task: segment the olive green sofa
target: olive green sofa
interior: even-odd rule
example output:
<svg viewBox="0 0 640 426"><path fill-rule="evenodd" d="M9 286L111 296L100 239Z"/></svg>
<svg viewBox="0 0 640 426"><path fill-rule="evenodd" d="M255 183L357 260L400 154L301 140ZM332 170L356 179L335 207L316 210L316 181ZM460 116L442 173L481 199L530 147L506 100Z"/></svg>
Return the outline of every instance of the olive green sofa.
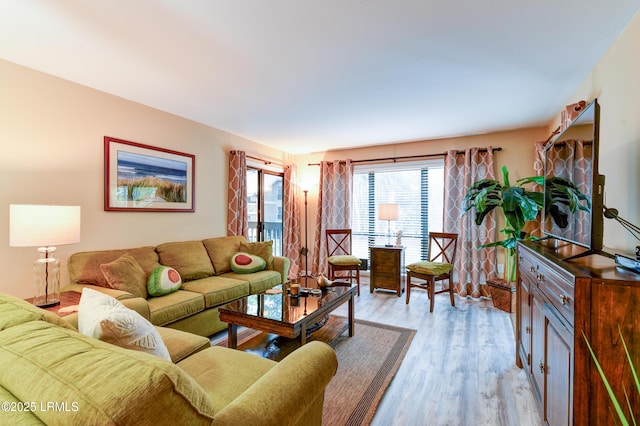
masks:
<svg viewBox="0 0 640 426"><path fill-rule="evenodd" d="M278 363L255 355L221 347L210 347L208 339L177 330L157 327L171 355L172 362L147 353L126 349L80 334L73 325L74 315L68 321L17 298L0 293L0 424L23 425L181 425L321 425L324 390L337 370L337 358L330 346L320 342L311 342L295 351Z"/></svg>
<svg viewBox="0 0 640 426"><path fill-rule="evenodd" d="M167 242L154 247L149 246L126 249L80 252L70 256L68 260L70 283L63 290L81 292L83 287L89 287L107 294L121 301L137 298L142 302L142 309L135 308L155 325L172 328L208 337L227 327L219 320L218 307L242 297L260 292L285 282L289 271L290 261L287 257L273 256L265 270L246 274L233 272L230 263L235 253L256 248L269 248L267 243L250 243L242 236L226 236L193 241ZM178 291L157 298L111 287L100 266L113 263L126 254L131 255L148 276L159 264L172 267L180 274L183 283Z"/></svg>

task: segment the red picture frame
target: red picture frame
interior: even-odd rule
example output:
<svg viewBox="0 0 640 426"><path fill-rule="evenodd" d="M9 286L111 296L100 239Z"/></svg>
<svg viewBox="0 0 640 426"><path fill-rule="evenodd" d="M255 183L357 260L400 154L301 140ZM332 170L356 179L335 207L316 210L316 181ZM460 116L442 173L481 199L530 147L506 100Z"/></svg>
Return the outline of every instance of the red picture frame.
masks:
<svg viewBox="0 0 640 426"><path fill-rule="evenodd" d="M104 136L104 211L142 212L195 212L195 196L195 155Z"/></svg>

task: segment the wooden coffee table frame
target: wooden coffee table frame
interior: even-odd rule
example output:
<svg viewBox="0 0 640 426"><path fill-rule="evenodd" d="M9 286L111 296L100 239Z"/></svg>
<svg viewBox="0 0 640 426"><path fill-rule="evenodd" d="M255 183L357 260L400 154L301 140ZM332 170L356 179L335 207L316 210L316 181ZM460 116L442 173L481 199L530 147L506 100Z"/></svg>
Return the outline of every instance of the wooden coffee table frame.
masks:
<svg viewBox="0 0 640 426"><path fill-rule="evenodd" d="M234 302L219 309L219 313L220 319L228 324L228 347L237 349L237 327L242 326L292 339L299 337L301 345L306 344L307 338L307 330L314 324L320 321L331 312L346 302L348 303L348 324L337 334L340 335L348 329L349 337L353 337L354 333L354 297L357 291L357 287L355 285L348 288L336 298L325 302L313 312L303 316L295 322L281 321L263 317L236 310L230 307ZM300 297L300 304L304 303L303 297ZM310 295L309 298L314 297Z"/></svg>

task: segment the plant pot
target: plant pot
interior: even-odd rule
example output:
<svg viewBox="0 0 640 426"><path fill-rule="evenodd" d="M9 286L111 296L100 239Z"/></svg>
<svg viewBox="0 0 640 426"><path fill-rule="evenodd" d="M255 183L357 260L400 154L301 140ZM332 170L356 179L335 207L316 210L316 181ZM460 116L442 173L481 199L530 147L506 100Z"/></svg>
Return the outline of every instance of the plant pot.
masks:
<svg viewBox="0 0 640 426"><path fill-rule="evenodd" d="M494 307L510 313L516 312L516 290L515 283L511 283L499 278L492 278L487 280L487 284L490 292Z"/></svg>

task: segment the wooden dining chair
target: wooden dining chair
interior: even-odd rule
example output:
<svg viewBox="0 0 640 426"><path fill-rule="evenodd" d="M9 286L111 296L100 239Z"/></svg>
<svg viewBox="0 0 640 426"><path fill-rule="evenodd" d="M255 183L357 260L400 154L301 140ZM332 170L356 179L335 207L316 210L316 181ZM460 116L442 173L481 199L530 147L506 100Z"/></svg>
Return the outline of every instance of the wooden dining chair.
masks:
<svg viewBox="0 0 640 426"><path fill-rule="evenodd" d="M352 254L352 229L328 229L326 232L326 241L328 257L329 280L334 280L338 278L342 280L347 280L351 283L355 280L357 284L357 294L360 295L360 270L361 260ZM342 275L344 271L348 275ZM336 271L340 274L336 276Z"/></svg>
<svg viewBox="0 0 640 426"><path fill-rule="evenodd" d="M428 291L428 295L430 299L430 312L433 312L434 306L434 295L448 291L450 295L451 306L455 306L453 283L451 281L451 276L457 249L457 242L458 234L452 233L445 233L429 232L428 260L414 263L406 266L406 305L410 300L411 288L419 288ZM441 282L448 279L448 287L435 291L436 282ZM420 280L415 282L412 279Z"/></svg>

